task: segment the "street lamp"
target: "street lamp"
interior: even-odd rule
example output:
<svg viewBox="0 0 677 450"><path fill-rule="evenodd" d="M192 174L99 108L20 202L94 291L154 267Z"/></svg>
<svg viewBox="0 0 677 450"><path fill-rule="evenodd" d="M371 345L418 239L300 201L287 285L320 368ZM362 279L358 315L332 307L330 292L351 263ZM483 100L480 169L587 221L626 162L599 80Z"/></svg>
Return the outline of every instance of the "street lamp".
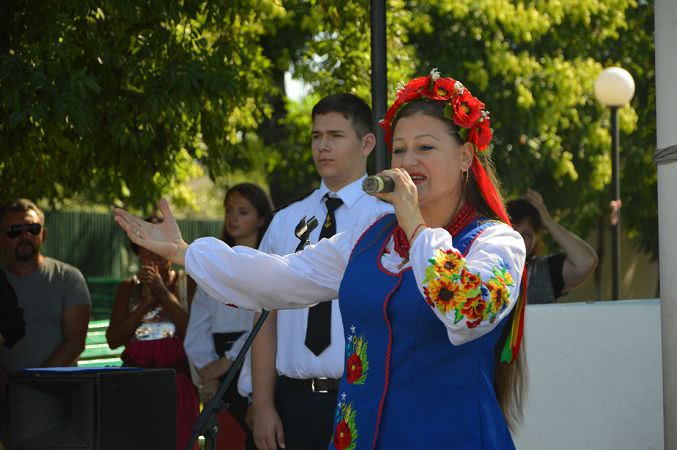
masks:
<svg viewBox="0 0 677 450"><path fill-rule="evenodd" d="M612 298L617 301L620 297L620 252L621 248L620 237L620 164L618 147L619 143L618 109L628 103L634 95L635 85L632 76L624 69L617 67L612 67L603 70L596 80L594 86L594 93L600 103L610 108L611 116L611 126L610 130L612 141L612 181L611 192L612 200L611 204L612 210L611 226L612 230Z"/></svg>

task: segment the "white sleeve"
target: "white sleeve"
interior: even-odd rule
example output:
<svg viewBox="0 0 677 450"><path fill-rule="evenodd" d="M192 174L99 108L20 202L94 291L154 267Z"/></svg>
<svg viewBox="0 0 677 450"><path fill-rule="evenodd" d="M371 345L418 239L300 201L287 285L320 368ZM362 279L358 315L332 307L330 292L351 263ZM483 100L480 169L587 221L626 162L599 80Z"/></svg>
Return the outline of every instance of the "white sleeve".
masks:
<svg viewBox="0 0 677 450"><path fill-rule="evenodd" d="M419 289L431 309L446 327L451 344L458 345L476 339L490 332L512 311L519 295L522 272L525 260L525 247L521 236L509 226L498 223L485 230L475 239L465 257L454 247L452 237L446 230L429 228L422 231L416 238L410 251L411 266Z"/></svg>
<svg viewBox="0 0 677 450"><path fill-rule="evenodd" d="M189 359L197 368L201 368L218 358L214 345L211 329L210 315L208 302L213 301L209 299L204 291L198 287L195 293L190 312L186 335L184 339L184 348Z"/></svg>
<svg viewBox="0 0 677 450"><path fill-rule="evenodd" d="M224 355L229 361L234 361L242 348L252 329L246 331L235 341L230 349Z"/></svg>
<svg viewBox="0 0 677 450"><path fill-rule="evenodd" d="M246 397L252 394L253 389L252 389L251 366L251 349L247 353L241 369L237 384L238 391L241 396Z"/></svg>
<svg viewBox="0 0 677 450"><path fill-rule="evenodd" d="M355 240L355 231L337 234L330 239L324 239L300 252L284 256L269 254L247 247L238 246L232 248L218 239L209 237L198 239L189 246L185 256L185 265L187 273L212 297L224 303L256 311L263 309L287 309L304 308L322 301L330 301L337 297L341 280Z"/></svg>

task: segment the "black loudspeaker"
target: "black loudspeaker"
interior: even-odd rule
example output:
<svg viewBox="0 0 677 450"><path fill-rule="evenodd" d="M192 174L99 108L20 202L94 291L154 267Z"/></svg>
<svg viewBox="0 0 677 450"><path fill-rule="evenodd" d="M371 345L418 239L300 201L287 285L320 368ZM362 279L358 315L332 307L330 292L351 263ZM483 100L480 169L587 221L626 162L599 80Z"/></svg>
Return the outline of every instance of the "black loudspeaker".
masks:
<svg viewBox="0 0 677 450"><path fill-rule="evenodd" d="M176 404L175 374L173 369L104 368L95 369L62 368L51 370L24 370L10 376L8 387L8 450L176 450Z"/></svg>

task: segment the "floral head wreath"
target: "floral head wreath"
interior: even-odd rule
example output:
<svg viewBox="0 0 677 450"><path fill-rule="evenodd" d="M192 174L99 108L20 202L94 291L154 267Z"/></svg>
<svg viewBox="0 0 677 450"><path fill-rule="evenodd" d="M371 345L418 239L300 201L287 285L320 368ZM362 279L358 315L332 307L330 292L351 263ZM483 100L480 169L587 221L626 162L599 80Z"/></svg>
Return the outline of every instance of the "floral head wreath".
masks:
<svg viewBox="0 0 677 450"><path fill-rule="evenodd" d="M475 97L460 82L448 77L441 77L437 70L433 69L429 75L417 78L398 88L396 100L388 110L384 119L379 122L385 133L385 137L389 151L392 151L392 131L393 121L400 110L412 101L423 98L446 103L443 116L457 126L459 135L464 141L472 143L475 151L471 169L477 185L489 208L495 213L497 217L507 224L511 223L496 189L476 155L489 148L493 135L490 125L490 116L483 103ZM508 336L501 353L501 362L510 363L516 359L520 348L524 325L524 307L526 303L526 267L522 274L521 291L513 315Z"/></svg>
<svg viewBox="0 0 677 450"><path fill-rule="evenodd" d="M425 98L435 101L446 102L444 117L452 121L458 128L460 137L465 141L473 144L476 152L481 152L489 148L493 133L490 124L489 112L484 109L485 105L468 91L462 83L449 77L441 77L437 69L433 69L428 76L417 78L398 88L396 100L388 110L384 119L379 122L385 133L385 137L390 151L392 151L392 126L394 118L401 109L409 103L420 98Z"/></svg>

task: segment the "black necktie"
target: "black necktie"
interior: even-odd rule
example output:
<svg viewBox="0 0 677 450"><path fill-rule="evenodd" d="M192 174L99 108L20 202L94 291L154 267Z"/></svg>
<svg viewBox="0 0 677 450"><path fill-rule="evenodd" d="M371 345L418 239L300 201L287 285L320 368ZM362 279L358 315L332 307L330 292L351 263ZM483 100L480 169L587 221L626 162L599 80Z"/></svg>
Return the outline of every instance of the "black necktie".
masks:
<svg viewBox="0 0 677 450"><path fill-rule="evenodd" d="M318 356L330 345L331 339L331 318L332 302L322 302L309 309L305 344L308 349ZM340 198L326 197L327 215L320 234L320 239L332 237L336 232L335 210L344 203Z"/></svg>

